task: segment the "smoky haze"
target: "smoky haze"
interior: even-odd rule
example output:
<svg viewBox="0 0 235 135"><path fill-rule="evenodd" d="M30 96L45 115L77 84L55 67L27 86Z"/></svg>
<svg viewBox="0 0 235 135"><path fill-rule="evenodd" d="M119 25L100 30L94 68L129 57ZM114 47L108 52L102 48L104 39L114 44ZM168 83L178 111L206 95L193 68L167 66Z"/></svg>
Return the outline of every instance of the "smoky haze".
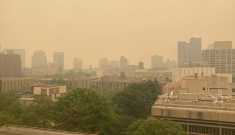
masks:
<svg viewBox="0 0 235 135"><path fill-rule="evenodd" d="M121 55L125 56L131 64L136 64L140 61L143 61L146 68L150 68L151 60L151 55L162 55L165 61L168 58L177 61L177 47L178 41L188 41L192 37L198 37L202 38L202 50L215 41L231 41L235 42L235 0L104 0L100 1L94 0L22 0L18 1L14 0L0 0L0 43L3 48L25 49L26 55L26 67L31 67L31 59L34 51L43 50L48 58L48 62L53 62L53 52L65 52L65 69L72 68L73 58L76 57L83 60L83 68L88 68L90 64L94 67L98 67L98 59L105 57L111 60L119 60Z"/></svg>

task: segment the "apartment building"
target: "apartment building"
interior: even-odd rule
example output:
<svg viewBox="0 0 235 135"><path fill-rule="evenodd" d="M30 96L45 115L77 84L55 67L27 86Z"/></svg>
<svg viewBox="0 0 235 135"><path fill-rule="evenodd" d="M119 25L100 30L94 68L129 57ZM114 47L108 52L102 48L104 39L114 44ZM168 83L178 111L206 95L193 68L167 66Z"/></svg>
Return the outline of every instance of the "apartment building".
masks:
<svg viewBox="0 0 235 135"><path fill-rule="evenodd" d="M213 49L206 49L202 51L202 59L204 62L208 62L209 66L213 68L215 68L215 73L230 74L231 74L235 75L235 49L232 48L232 41L218 41L214 43Z"/></svg>
<svg viewBox="0 0 235 135"><path fill-rule="evenodd" d="M20 76L21 74L21 59L19 54L14 54L13 50L11 54L9 54L0 53L0 77L9 77ZM8 52L10 53L10 51Z"/></svg>

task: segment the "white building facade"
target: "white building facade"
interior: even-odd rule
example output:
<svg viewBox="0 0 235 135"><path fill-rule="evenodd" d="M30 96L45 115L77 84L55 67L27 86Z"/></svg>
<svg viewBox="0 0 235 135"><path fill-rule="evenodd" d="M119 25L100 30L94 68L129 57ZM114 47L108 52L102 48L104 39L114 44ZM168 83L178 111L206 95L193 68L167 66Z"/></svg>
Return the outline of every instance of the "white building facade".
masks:
<svg viewBox="0 0 235 135"><path fill-rule="evenodd" d="M197 73L199 77L200 76L210 76L214 74L215 74L215 68L203 67L197 67L193 68L187 67L189 68L173 68L172 71L172 82L176 82L181 81L182 77L192 76L196 75L194 74Z"/></svg>

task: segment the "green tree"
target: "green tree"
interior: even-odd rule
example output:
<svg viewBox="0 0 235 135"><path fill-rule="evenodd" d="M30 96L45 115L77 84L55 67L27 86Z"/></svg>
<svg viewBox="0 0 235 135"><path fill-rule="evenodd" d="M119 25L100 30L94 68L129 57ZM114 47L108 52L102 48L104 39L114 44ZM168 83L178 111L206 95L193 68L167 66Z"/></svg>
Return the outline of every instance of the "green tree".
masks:
<svg viewBox="0 0 235 135"><path fill-rule="evenodd" d="M56 79L57 78L53 78L50 82L50 84L62 84L66 85L66 81L64 79L60 78Z"/></svg>
<svg viewBox="0 0 235 135"><path fill-rule="evenodd" d="M124 72L122 70L121 75L121 79L126 79L126 76Z"/></svg>
<svg viewBox="0 0 235 135"><path fill-rule="evenodd" d="M103 90L97 89L96 91L99 95L103 96L110 101L111 101L112 97L116 95L118 93L122 91L118 88L111 89L107 89L109 88Z"/></svg>
<svg viewBox="0 0 235 135"><path fill-rule="evenodd" d="M128 131L129 135L186 135L181 125L173 123L172 121L160 119L161 120L139 120L135 122L129 126Z"/></svg>
<svg viewBox="0 0 235 135"><path fill-rule="evenodd" d="M130 89L126 89L116 94L112 99L112 100L115 105L116 103L118 107L122 109L123 114L130 116L133 116L138 119L139 118L143 118L143 119L147 118L148 108L147 110L146 102L147 104L145 94L139 91Z"/></svg>
<svg viewBox="0 0 235 135"><path fill-rule="evenodd" d="M135 117L126 115L122 115L117 118L119 119L115 121L111 126L109 130L109 134L112 135L126 135L127 129L132 123L136 121Z"/></svg>
<svg viewBox="0 0 235 135"><path fill-rule="evenodd" d="M31 124L33 125L38 122L37 121L39 122L37 126L39 127L43 127L48 128L46 127L51 127L52 121L52 113L51 113L54 102L49 98L47 98L45 94L40 94L42 95L36 95L33 100L31 104L28 107L28 111L31 112L30 116L25 117L21 117L24 118L26 125L30 125ZM28 118L33 118L34 122L27 124L26 122L30 119ZM36 119L35 117L36 115Z"/></svg>
<svg viewBox="0 0 235 135"><path fill-rule="evenodd" d="M110 104L106 98L102 97L99 95L94 91L89 89L84 89L78 88L73 90L65 96L64 97L60 97L57 102L55 102L54 110L53 112L55 115L55 120L56 128L59 129L67 130L72 131L80 131L91 133L98 133L101 135L105 135L109 134L107 132L111 125L116 119L116 116L112 109Z"/></svg>

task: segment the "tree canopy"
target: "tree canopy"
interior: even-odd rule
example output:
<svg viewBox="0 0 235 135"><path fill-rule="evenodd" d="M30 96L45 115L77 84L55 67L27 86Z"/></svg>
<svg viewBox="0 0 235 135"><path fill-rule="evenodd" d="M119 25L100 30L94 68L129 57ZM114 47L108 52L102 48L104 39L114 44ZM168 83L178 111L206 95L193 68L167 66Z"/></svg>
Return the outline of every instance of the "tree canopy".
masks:
<svg viewBox="0 0 235 135"><path fill-rule="evenodd" d="M176 124L171 121L167 120L160 119L158 120L139 120L133 123L129 126L128 131L129 135L186 135L186 134L183 129L179 124Z"/></svg>
<svg viewBox="0 0 235 135"><path fill-rule="evenodd" d="M62 84L66 85L66 81L64 79L60 78L56 79L57 78L53 78L50 82L50 84Z"/></svg>
<svg viewBox="0 0 235 135"><path fill-rule="evenodd" d="M57 102L55 102L54 112L57 117L55 122L57 126L57 128L66 130L75 131L84 131L90 133L98 133L101 135L105 135L107 134L106 129L108 129L111 124L115 121L116 117L115 113L112 109L110 104L107 99L99 95L94 91L89 89L84 89L78 88L73 90L64 97L59 98Z"/></svg>

